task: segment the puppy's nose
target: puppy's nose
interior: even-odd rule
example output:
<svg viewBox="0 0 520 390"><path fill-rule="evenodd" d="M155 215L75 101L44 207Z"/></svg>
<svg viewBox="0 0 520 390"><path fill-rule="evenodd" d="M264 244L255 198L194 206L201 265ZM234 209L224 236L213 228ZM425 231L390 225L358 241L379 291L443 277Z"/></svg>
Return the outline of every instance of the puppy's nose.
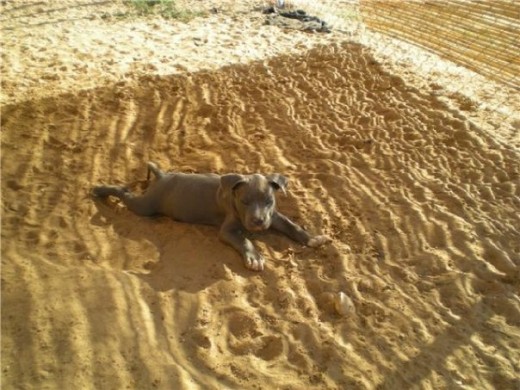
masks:
<svg viewBox="0 0 520 390"><path fill-rule="evenodd" d="M253 224L257 226L260 226L264 224L264 219L262 218L254 218L253 220Z"/></svg>

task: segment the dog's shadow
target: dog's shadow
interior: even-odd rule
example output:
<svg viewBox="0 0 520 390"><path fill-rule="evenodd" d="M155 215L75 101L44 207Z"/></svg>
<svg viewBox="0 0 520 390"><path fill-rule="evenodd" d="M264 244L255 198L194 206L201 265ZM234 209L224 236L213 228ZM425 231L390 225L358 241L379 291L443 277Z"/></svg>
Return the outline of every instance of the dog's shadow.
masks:
<svg viewBox="0 0 520 390"><path fill-rule="evenodd" d="M133 253L126 249L121 255L125 257L123 270L140 278L157 291L181 290L193 293L203 290L219 280L228 280L236 274L246 277L252 277L256 273L245 269L240 255L233 249L220 241L218 237L218 229L212 226L198 225L176 222L166 217L140 217L125 208L120 208L116 202L100 199L93 197L97 211L91 219L91 224L108 228L112 226L117 235L135 242L139 248L143 240L152 244L157 250L158 258L139 258L140 254L146 256L145 251Z"/></svg>

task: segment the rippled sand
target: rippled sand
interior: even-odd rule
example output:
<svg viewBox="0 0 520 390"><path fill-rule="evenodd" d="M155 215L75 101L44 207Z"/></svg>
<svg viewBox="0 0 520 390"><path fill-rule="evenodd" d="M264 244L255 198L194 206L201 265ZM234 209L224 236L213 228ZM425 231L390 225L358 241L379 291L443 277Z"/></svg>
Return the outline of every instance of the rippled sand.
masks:
<svg viewBox="0 0 520 390"><path fill-rule="evenodd" d="M513 389L520 386L519 211L519 152L468 121L463 114L384 69L364 47L349 42L316 47L301 54L279 55L267 60L186 74L143 76L103 87L20 101L2 107L2 383L5 388L187 389L194 388L450 388ZM333 236L333 243L320 249L305 248L273 233L256 237L255 242L268 260L264 273L247 272L236 253L217 239L217 228L176 223L166 218L139 218L115 202L94 201L88 193L95 183L128 183L138 189L144 186L147 160L157 161L162 168L186 172L282 172L290 178L289 195L278 200L280 209L310 230ZM329 298L343 291L352 299L355 310L340 317Z"/></svg>

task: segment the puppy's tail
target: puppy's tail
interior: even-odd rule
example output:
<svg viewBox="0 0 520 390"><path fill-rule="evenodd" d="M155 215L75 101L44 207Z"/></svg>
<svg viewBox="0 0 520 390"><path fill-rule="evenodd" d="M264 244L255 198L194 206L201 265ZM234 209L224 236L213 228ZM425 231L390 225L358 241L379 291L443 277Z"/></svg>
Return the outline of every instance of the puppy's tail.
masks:
<svg viewBox="0 0 520 390"><path fill-rule="evenodd" d="M150 179L150 173L153 172L153 173L157 179L161 179L165 174L164 172L160 170L156 164L152 162L148 162L147 165L148 169L147 176L147 181L151 180Z"/></svg>

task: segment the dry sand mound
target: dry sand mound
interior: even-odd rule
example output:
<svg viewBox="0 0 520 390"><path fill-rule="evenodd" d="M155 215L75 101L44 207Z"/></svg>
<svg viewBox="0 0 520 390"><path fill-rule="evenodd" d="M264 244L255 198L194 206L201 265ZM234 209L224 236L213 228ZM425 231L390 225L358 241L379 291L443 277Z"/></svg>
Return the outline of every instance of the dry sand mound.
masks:
<svg viewBox="0 0 520 390"><path fill-rule="evenodd" d="M138 82L25 102L2 108L2 373L4 388L350 388L518 388L520 367L519 232L519 154L494 140L446 105L385 72L363 47L349 44L311 50L307 54L183 76L141 78ZM163 218L140 218L115 203L94 202L88 195L94 183L133 183L137 188L144 179L147 159L174 170L200 172L283 172L291 179L289 197L280 199L280 208L312 231L333 235L334 243L318 250L301 247L282 237L268 234L255 241L268 259L267 269L259 274L245 270L237 253L218 241L216 228L182 224ZM352 298L357 312L344 317L337 315L327 297L341 290Z"/></svg>

